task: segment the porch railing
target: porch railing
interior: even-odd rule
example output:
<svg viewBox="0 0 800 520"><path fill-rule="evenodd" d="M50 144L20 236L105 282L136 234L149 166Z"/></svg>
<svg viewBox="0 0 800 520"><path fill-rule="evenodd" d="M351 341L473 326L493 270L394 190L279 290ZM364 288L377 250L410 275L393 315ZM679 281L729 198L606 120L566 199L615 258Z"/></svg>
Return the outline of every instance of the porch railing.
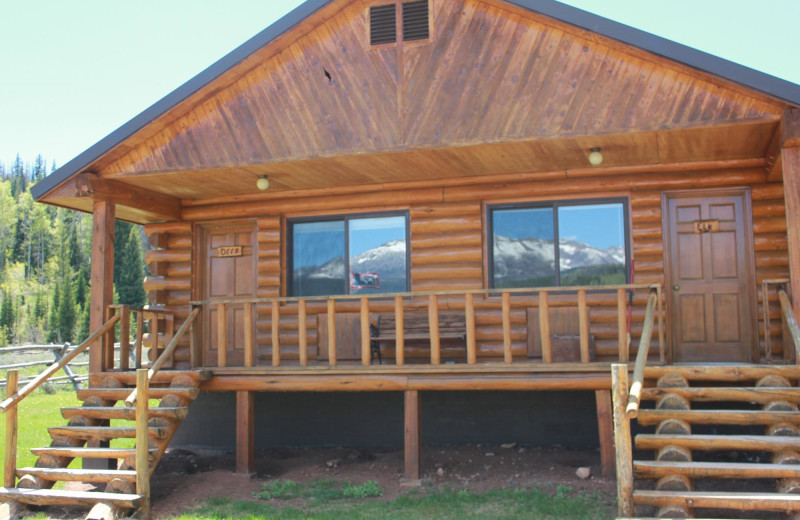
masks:
<svg viewBox="0 0 800 520"><path fill-rule="evenodd" d="M317 345L330 367L337 366L336 320L337 306L349 304L348 309L357 308L360 334L360 365L371 365L371 329L376 306L394 314L396 333L394 349L395 365L405 365L408 342L402 332L407 307L427 312L430 335L428 362L434 366L442 363L442 348L438 332L441 307L448 312L464 312L466 364L477 364L478 352L476 336L477 303L482 300L500 307L502 334L502 359L505 364L513 364L511 303L538 309L539 325L538 337L541 347L542 363L552 363L554 349L551 339L549 310L552 304L565 307L565 298L578 308L578 334L580 363L591 362L588 297L594 294L604 294L615 310L617 341L615 358L623 363L629 360L630 326L628 316L628 292L646 290L653 293L650 317L657 320L659 355L661 363L666 360L661 291L660 284L621 284L601 286L459 290L307 297L288 297L195 301L193 307L215 311L217 367L229 367L228 310L232 305L242 309L243 346L241 345L244 367L257 366L258 345L253 333L258 310L262 310L262 327L270 331L271 363L273 367L282 366L286 358L281 335L287 328L280 325L283 318L297 319L297 329L291 333L297 345L296 360L301 367L309 366L310 350L307 326L310 305L316 305L317 314L327 314L327 343ZM193 349L193 366L201 354ZM205 332L210 335L210 325ZM652 324L649 334L654 333ZM203 366L209 366L207 359Z"/></svg>
<svg viewBox="0 0 800 520"><path fill-rule="evenodd" d="M770 296L777 294L782 329L789 332L789 337L783 336L783 356L785 360L790 360L792 354L796 363L800 363L800 328L793 311L791 298L786 289L789 279L764 279L762 283L762 318L764 325L764 340L765 358L767 362L773 361L773 343L770 310Z"/></svg>

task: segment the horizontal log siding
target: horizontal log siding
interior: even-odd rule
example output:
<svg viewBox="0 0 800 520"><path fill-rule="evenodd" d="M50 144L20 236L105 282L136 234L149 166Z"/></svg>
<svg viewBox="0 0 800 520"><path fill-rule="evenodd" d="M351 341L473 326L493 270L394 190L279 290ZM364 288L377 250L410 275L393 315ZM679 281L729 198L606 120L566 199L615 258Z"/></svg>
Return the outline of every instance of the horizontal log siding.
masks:
<svg viewBox="0 0 800 520"><path fill-rule="evenodd" d="M400 191L395 198L389 184L379 198L393 209L409 209L410 221L411 290L479 289L485 287L484 203L557 199L574 197L630 194L631 230L636 283L665 283L661 203L663 190L748 186L752 194L756 273L759 290L759 326L763 337L760 286L762 279L788 277L788 258L782 184L766 183L763 169L747 169L573 178L550 176L542 180L437 187L433 181L428 188ZM286 254L281 249L282 218L302 207L303 214L369 212L383 209L373 194L351 196L294 198L261 205L263 215L258 217L258 293L261 298L281 295L285 271L281 272L281 260ZM190 298L187 241L192 237L186 228L171 223L165 249L148 253L147 259L165 279L148 287L152 299L185 312ZM589 294L590 332L595 338L595 359L610 360L618 358L616 294ZM503 358L503 336L500 298L475 298L477 356L483 358ZM535 296L512 296L511 301L511 335L513 359L527 359L527 329L526 308L539 306ZM297 305L281 305L281 358L285 360L297 359ZM216 205L205 208L195 205L188 214L199 220L254 216L254 203ZM258 364L268 365L271 353L270 306L259 304L257 320ZM317 315L327 312L323 302L308 304L306 324L310 359L317 357L318 340ZM773 357L782 356L780 316L776 294L769 297ZM631 356L635 356L644 313L646 293L637 294L634 302ZM440 297L440 311L463 311L464 297ZM405 300L405 312L424 312L427 299ZM393 312L392 301L374 301L370 307L371 313ZM552 296L550 306L576 305L577 297ZM338 303L336 311L359 313L358 301ZM463 356L463 350L443 344L442 357ZM188 350L180 349L177 357L180 365L188 359ZM652 353L656 355L658 341L652 341ZM271 210L281 214L267 214Z"/></svg>

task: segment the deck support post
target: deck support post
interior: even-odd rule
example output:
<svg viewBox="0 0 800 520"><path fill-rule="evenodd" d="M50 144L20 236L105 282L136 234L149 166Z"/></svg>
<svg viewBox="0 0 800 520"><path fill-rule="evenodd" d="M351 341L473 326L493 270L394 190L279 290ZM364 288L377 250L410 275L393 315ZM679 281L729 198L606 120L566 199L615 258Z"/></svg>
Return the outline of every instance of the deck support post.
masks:
<svg viewBox="0 0 800 520"><path fill-rule="evenodd" d="M402 481L402 485L411 486L420 486L421 446L420 395L418 390L406 390L404 393L405 397L404 416L404 446L405 460L404 477Z"/></svg>
<svg viewBox="0 0 800 520"><path fill-rule="evenodd" d="M800 213L800 109L792 108L786 110L783 115L781 139L782 143L781 158L783 171L784 193L786 210L790 282L791 294L795 318L800 322L800 223L797 218Z"/></svg>
<svg viewBox="0 0 800 520"><path fill-rule="evenodd" d="M601 468L603 478L609 479L614 478L616 470L616 461L614 444L613 439L613 427L611 393L610 390L595 390L599 440L601 459Z"/></svg>
<svg viewBox="0 0 800 520"><path fill-rule="evenodd" d="M107 306L113 303L114 240L115 232L115 203L101 200L95 200L93 207L93 218L91 258L90 321L90 330L94 331L101 328L105 321L105 314ZM102 338L90 347L90 372L94 373L113 368L113 340L110 346L106 346Z"/></svg>
<svg viewBox="0 0 800 520"><path fill-rule="evenodd" d="M251 391L236 391L236 473L251 474L255 472L254 459L254 393Z"/></svg>

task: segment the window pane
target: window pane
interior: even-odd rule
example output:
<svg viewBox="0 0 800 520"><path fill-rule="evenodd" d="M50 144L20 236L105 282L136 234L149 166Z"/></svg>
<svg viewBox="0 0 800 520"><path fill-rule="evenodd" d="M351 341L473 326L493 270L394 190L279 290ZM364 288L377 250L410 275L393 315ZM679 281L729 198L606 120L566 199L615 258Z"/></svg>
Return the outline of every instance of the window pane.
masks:
<svg viewBox="0 0 800 520"><path fill-rule="evenodd" d="M293 261L292 296L308 296L344 294L346 289L345 280L344 257L344 221L308 222L295 223L292 228L293 232L292 257Z"/></svg>
<svg viewBox="0 0 800 520"><path fill-rule="evenodd" d="M493 262L493 287L498 288L523 287L539 287L555 285L555 258L553 208L521 208L496 210L492 212Z"/></svg>
<svg viewBox="0 0 800 520"><path fill-rule="evenodd" d="M624 213L622 203L572 206L562 206L558 208L559 238L559 258L561 281L561 286L622 284L626 282L626 258Z"/></svg>
<svg viewBox="0 0 800 520"><path fill-rule="evenodd" d="M406 262L406 219L401 216L349 219L350 294L367 294L397 292L407 291Z"/></svg>

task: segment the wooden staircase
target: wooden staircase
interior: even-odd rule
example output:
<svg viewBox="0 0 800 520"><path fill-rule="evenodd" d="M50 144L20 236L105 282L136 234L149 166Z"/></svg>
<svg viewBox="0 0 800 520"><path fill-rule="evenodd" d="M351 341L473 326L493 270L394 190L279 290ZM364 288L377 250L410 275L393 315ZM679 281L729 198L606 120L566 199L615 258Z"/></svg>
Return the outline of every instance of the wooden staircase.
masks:
<svg viewBox="0 0 800 520"><path fill-rule="evenodd" d="M13 488L0 488L0 501L12 503L6 509L6 515L12 515L26 505L42 506L49 505L94 507L89 517L103 518L139 508L142 497L134 492L137 475L135 448L128 441L125 447L119 447L117 439L136 438L136 429L133 425L137 409L125 406L124 401L135 386L137 373L130 371L109 375L93 387L78 391L78 398L83 401L83 406L61 408L62 415L67 421L67 426L55 426L48 429L52 442L50 446L31 450L38 458L34 467L16 469L19 483ZM200 383L207 378L207 373L196 371L163 371L156 373L150 383L149 399L158 399L160 404L149 408L150 463L147 472L151 475L192 402L198 396ZM93 485L95 489L91 491L51 489L57 482L80 482ZM76 458L97 460L93 465L102 469L74 469L66 467Z"/></svg>
<svg viewBox="0 0 800 520"><path fill-rule="evenodd" d="M800 390L800 366L691 366L645 367L640 409L636 420L641 431L633 437L634 455L633 465L634 487L632 499L637 514L668 518L702 517L707 518L780 518L787 513L792 518L800 518Z"/></svg>

